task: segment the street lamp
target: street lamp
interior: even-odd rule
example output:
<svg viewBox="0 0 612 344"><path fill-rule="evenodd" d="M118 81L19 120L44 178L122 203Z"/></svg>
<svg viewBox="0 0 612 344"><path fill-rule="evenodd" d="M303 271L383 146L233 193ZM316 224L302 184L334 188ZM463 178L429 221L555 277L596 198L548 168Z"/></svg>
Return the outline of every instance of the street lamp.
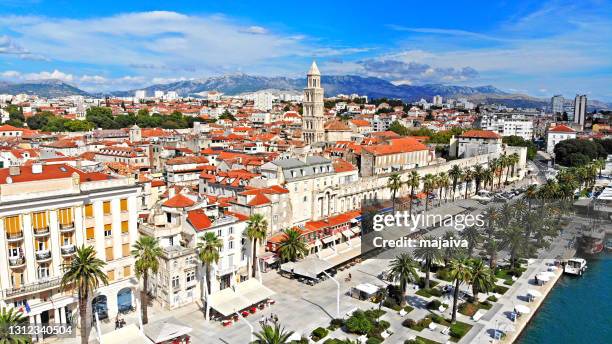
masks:
<svg viewBox="0 0 612 344"><path fill-rule="evenodd" d="M250 330L250 341L248 342L253 342L254 340L254 328L240 313L236 311L236 313L239 317L240 318L246 323Z"/></svg>
<svg viewBox="0 0 612 344"><path fill-rule="evenodd" d="M337 286L337 309L337 318L340 318L340 284L338 281L325 271L323 271L324 274L328 276L331 280L335 282Z"/></svg>

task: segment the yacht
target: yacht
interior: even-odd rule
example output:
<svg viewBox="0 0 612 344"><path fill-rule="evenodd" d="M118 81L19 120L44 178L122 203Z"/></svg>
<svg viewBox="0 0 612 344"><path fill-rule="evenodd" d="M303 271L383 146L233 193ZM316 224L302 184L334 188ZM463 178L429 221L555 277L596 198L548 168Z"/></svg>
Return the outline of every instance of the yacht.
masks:
<svg viewBox="0 0 612 344"><path fill-rule="evenodd" d="M564 266L564 273L567 274L579 276L582 276L583 273L587 268L586 260L581 258L571 258L573 259L568 259Z"/></svg>

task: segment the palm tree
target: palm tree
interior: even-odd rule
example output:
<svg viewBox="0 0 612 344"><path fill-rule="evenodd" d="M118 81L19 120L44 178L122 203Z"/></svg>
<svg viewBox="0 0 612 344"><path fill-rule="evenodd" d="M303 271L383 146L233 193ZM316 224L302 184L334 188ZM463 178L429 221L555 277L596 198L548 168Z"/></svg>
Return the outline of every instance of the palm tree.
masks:
<svg viewBox="0 0 612 344"><path fill-rule="evenodd" d="M430 273L432 265L442 260L442 256L439 248L435 247L431 247L427 245L416 247L414 252L414 256L425 261L426 274L425 275L425 283L424 288L429 288L430 282ZM423 238L423 242L432 242L437 239L432 236L427 236Z"/></svg>
<svg viewBox="0 0 612 344"><path fill-rule="evenodd" d="M293 335L294 331L285 331L285 329L278 324L272 325L262 325L262 330L255 334L256 340L251 343L253 344L289 344L289 338Z"/></svg>
<svg viewBox="0 0 612 344"><path fill-rule="evenodd" d="M476 226L471 226L464 228L464 229L460 234L461 238L467 241L468 245L468 257L472 258L473 251L475 247L481 240L481 236Z"/></svg>
<svg viewBox="0 0 612 344"><path fill-rule="evenodd" d="M451 323L456 322L457 303L459 295L459 289L461 284L470 282L472 277L471 272L469 265L469 261L465 259L453 259L450 264L449 274L455 284L454 288L452 316Z"/></svg>
<svg viewBox="0 0 612 344"><path fill-rule="evenodd" d="M409 283L418 281L419 277L417 271L418 265L411 256L407 253L402 253L393 260L391 261L390 268L390 274L393 280L399 280L400 288L402 292L402 298L399 305L403 308L406 304L407 287Z"/></svg>
<svg viewBox="0 0 612 344"><path fill-rule="evenodd" d="M476 187L476 194L479 192L482 181L483 181L484 169L482 166L483 165L476 165L473 170L473 176L475 181Z"/></svg>
<svg viewBox="0 0 612 344"><path fill-rule="evenodd" d="M96 257L96 250L91 246L81 246L76 251L72 259L69 264L63 266L63 274L60 285L62 290L66 291L72 288L77 290L79 305L79 313L81 325L81 344L87 344L89 336L89 323L87 315L87 304L91 294L102 284L107 286L108 282L108 278L103 269L106 263L102 260Z"/></svg>
<svg viewBox="0 0 612 344"><path fill-rule="evenodd" d="M150 236L145 235L138 239L133 246L131 253L135 258L135 273L138 278L143 277L143 288L140 293L141 295L141 312L143 325L148 323L148 292L149 272L156 274L159 268L159 259L162 254L162 249L159 245L158 239Z"/></svg>
<svg viewBox="0 0 612 344"><path fill-rule="evenodd" d="M285 331L285 328L278 324L272 325L261 325L261 331L255 333L256 340L255 340L250 344L289 344L289 337L293 336L293 331Z"/></svg>
<svg viewBox="0 0 612 344"><path fill-rule="evenodd" d="M410 203L409 214L412 214L412 208L415 192L415 188L418 188L420 183L420 177L417 171L411 171L411 172L408 177L407 185L411 188L411 192Z"/></svg>
<svg viewBox="0 0 612 344"><path fill-rule="evenodd" d="M486 266L482 260L478 260L471 265L470 274L471 278L469 283L472 285L472 290L473 298L474 302L478 302L478 293L483 292L487 293L493 290L495 286L496 277L494 275L491 269Z"/></svg>
<svg viewBox="0 0 612 344"><path fill-rule="evenodd" d="M465 199L469 198L468 197L468 190L470 185L473 180L473 173L471 169L468 168L464 171L463 176L465 183Z"/></svg>
<svg viewBox="0 0 612 344"><path fill-rule="evenodd" d="M393 211L395 211L396 194L401 188L403 184L402 180L401 182L401 177L399 173L395 173L391 174L387 182L387 187L391 190L392 194L392 197Z"/></svg>
<svg viewBox="0 0 612 344"><path fill-rule="evenodd" d="M512 169L511 170L511 176L514 178L516 166L520 160L518 153L514 153L510 155L510 161Z"/></svg>
<svg viewBox="0 0 612 344"><path fill-rule="evenodd" d="M440 197L439 204L441 203L442 199L443 197L444 199L446 204L447 196L447 190L450 184L449 181L449 177L447 173L445 172L440 172L438 176L438 186L440 189Z"/></svg>
<svg viewBox="0 0 612 344"><path fill-rule="evenodd" d="M257 261L257 242L258 240L262 241L266 239L268 224L263 215L259 214L254 214L250 216L248 221L248 225L245 232L246 237L252 242L252 277L256 277Z"/></svg>
<svg viewBox="0 0 612 344"><path fill-rule="evenodd" d="M527 199L528 203L528 209L531 210L532 205L532 201L536 199L538 192L538 188L536 185L532 184L531 186L530 184L525 192L525 198Z"/></svg>
<svg viewBox="0 0 612 344"><path fill-rule="evenodd" d="M308 253L308 249L304 240L299 230L293 229L287 229L283 231L284 236L281 241L279 249L278 249L281 259L285 261L296 261L299 256L304 256Z"/></svg>
<svg viewBox="0 0 612 344"><path fill-rule="evenodd" d="M500 234L503 247L508 249L510 254L510 263L512 268L514 268L518 259L527 249L528 239L525 234L523 229L517 224L512 224L504 230L502 230Z"/></svg>
<svg viewBox="0 0 612 344"><path fill-rule="evenodd" d="M218 238L214 232L206 232L201 238L197 246L198 248L198 257L205 269L204 275L206 279L206 291L208 296L211 292L211 275L210 273L211 269L211 265L218 262L220 258L220 250L223 246L223 241L219 238Z"/></svg>
<svg viewBox="0 0 612 344"><path fill-rule="evenodd" d="M431 174L426 174L423 178L423 189L426 195L425 206L425 211L429 210L428 209L429 199L430 193L434 190L435 186L435 177Z"/></svg>
<svg viewBox="0 0 612 344"><path fill-rule="evenodd" d="M31 343L31 338L26 335L20 334L15 334L15 331L11 331L10 328L11 326L22 325L26 325L29 323L27 318L23 316L22 312L17 311L13 308L8 309L3 307L0 311L0 343L5 344L22 344Z"/></svg>
<svg viewBox="0 0 612 344"><path fill-rule="evenodd" d="M483 182L485 185L489 185L490 189L490 191L493 191L494 183L494 173L495 175L494 169L491 165L490 167L484 170L483 173Z"/></svg>
<svg viewBox="0 0 612 344"><path fill-rule="evenodd" d="M451 169L449 170L448 174L450 177L452 181L453 199L454 201L455 197L456 190L458 183L459 180L462 176L462 172L461 168L457 165L453 165Z"/></svg>

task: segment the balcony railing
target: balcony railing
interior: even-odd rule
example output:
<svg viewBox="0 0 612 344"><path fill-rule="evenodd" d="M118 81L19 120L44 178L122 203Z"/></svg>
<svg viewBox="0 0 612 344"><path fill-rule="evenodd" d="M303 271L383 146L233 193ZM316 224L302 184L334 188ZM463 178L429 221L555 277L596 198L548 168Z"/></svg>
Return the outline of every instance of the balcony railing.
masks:
<svg viewBox="0 0 612 344"><path fill-rule="evenodd" d="M73 254L76 250L76 248L74 244L69 244L61 247L61 251L62 255L68 255Z"/></svg>
<svg viewBox="0 0 612 344"><path fill-rule="evenodd" d="M24 285L15 288L8 288L2 291L3 298L8 298L40 291L57 287L61 284L61 277L56 277L48 279L44 280L40 280L35 283Z"/></svg>
<svg viewBox="0 0 612 344"><path fill-rule="evenodd" d="M45 228L35 229L34 228L33 235L36 236L44 236L49 235L50 232L49 227L43 227Z"/></svg>
<svg viewBox="0 0 612 344"><path fill-rule="evenodd" d="M22 240L23 238L23 233L21 230L20 232L14 233L8 233L7 231L6 236L8 241L13 241Z"/></svg>
<svg viewBox="0 0 612 344"><path fill-rule="evenodd" d="M48 250L42 250L36 252L36 257L37 261L45 261L51 259L51 252Z"/></svg>
<svg viewBox="0 0 612 344"><path fill-rule="evenodd" d="M22 257L9 257L9 265L12 267L19 267L25 265L25 259L22 255Z"/></svg>
<svg viewBox="0 0 612 344"><path fill-rule="evenodd" d="M75 227L74 223L70 223L68 224L60 224L60 231L63 232L67 232L72 231L76 228Z"/></svg>

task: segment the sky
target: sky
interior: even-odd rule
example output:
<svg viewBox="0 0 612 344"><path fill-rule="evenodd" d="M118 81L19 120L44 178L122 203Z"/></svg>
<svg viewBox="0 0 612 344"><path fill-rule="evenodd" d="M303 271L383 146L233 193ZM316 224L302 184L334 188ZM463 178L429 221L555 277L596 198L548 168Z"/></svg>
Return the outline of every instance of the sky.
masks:
<svg viewBox="0 0 612 344"><path fill-rule="evenodd" d="M612 100L612 1L374 1L238 1L72 1L0 0L0 79L15 82L29 80L60 79L88 91L125 90L161 83L239 73L267 76L303 77L315 58L322 73L330 75L357 75L379 77L395 83L416 85L432 83L475 86L493 85L505 91L543 97L559 94L571 97L578 93L588 95L590 99Z"/></svg>

